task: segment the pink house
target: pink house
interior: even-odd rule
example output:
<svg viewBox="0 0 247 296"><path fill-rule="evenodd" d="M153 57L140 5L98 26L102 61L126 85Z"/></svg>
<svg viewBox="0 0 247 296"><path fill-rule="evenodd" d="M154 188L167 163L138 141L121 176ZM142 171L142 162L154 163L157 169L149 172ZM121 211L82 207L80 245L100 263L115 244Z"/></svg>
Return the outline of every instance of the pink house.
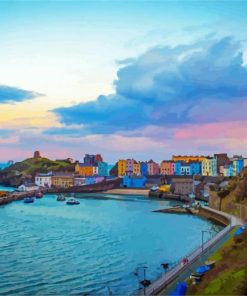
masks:
<svg viewBox="0 0 247 296"><path fill-rule="evenodd" d="M134 159L127 159L126 162L126 175L131 175L133 174L134 166Z"/></svg>
<svg viewBox="0 0 247 296"><path fill-rule="evenodd" d="M151 160L147 163L148 167L148 174L151 175L155 175L159 174L159 164L155 162L152 160Z"/></svg>

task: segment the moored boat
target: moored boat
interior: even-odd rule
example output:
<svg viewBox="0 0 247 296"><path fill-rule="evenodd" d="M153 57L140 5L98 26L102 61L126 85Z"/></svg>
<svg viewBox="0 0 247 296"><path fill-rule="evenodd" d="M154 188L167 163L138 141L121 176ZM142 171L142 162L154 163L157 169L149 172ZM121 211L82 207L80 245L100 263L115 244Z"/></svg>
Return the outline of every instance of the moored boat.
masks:
<svg viewBox="0 0 247 296"><path fill-rule="evenodd" d="M34 198L32 197L27 197L25 198L24 199L24 203L33 203L34 202Z"/></svg>
<svg viewBox="0 0 247 296"><path fill-rule="evenodd" d="M56 200L59 201L66 201L66 199L64 195L60 194L58 195Z"/></svg>
<svg viewBox="0 0 247 296"><path fill-rule="evenodd" d="M36 193L36 198L42 198L43 197L43 193L40 191Z"/></svg>
<svg viewBox="0 0 247 296"><path fill-rule="evenodd" d="M81 203L79 201L73 198L71 198L65 203L68 205L78 205Z"/></svg>

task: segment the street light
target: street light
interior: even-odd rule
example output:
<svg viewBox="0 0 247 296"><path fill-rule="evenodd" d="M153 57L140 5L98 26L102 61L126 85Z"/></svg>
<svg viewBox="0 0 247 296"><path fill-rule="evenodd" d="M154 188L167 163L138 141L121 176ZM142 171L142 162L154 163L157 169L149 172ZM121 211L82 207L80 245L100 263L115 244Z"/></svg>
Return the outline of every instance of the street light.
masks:
<svg viewBox="0 0 247 296"><path fill-rule="evenodd" d="M151 281L147 279L146 278L146 270L148 267L144 265L144 266L137 267L135 272L133 273L137 276L139 276L139 270L142 269L143 269L143 280L139 282L144 288L144 295L146 295L146 287L148 287L151 283Z"/></svg>

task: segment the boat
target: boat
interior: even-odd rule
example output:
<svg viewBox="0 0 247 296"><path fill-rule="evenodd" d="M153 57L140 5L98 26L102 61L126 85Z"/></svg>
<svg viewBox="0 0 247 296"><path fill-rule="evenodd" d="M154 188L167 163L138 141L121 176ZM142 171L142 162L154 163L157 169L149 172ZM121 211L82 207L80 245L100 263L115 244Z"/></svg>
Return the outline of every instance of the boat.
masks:
<svg viewBox="0 0 247 296"><path fill-rule="evenodd" d="M59 201L66 201L66 199L64 195L60 194L61 195L58 195L56 200Z"/></svg>
<svg viewBox="0 0 247 296"><path fill-rule="evenodd" d="M205 261L205 265L211 267L211 268L215 266L216 261Z"/></svg>
<svg viewBox="0 0 247 296"><path fill-rule="evenodd" d="M196 273L204 274L205 273L211 269L211 267L207 265L202 265L204 266L200 266L196 269Z"/></svg>
<svg viewBox="0 0 247 296"><path fill-rule="evenodd" d="M24 203L33 203L34 202L34 198L32 197L27 197L25 198L24 199Z"/></svg>
<svg viewBox="0 0 247 296"><path fill-rule="evenodd" d="M81 203L79 201L73 198L71 198L65 203L68 205L78 205Z"/></svg>
<svg viewBox="0 0 247 296"><path fill-rule="evenodd" d="M150 190L150 191L154 192L158 190L159 188L159 187L155 185L151 187Z"/></svg>
<svg viewBox="0 0 247 296"><path fill-rule="evenodd" d="M37 192L35 196L37 197L35 198L42 198L43 197L43 193L40 191L38 192Z"/></svg>
<svg viewBox="0 0 247 296"><path fill-rule="evenodd" d="M199 273L191 273L190 278L191 279L200 280L203 276L205 274Z"/></svg>

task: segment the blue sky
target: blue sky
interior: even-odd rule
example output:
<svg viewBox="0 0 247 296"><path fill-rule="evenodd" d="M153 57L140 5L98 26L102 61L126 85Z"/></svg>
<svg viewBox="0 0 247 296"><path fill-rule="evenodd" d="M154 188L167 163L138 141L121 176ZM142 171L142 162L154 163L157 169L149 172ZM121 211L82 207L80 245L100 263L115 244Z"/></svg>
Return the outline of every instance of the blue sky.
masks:
<svg viewBox="0 0 247 296"><path fill-rule="evenodd" d="M247 148L247 137L239 145L239 140L246 131L246 116L243 111L246 106L246 25L247 3L242 1L0 1L0 34L1 38L0 57L0 160L12 158L17 159L29 156L34 149L39 149L49 157L62 157L68 155L78 159L88 152L102 152L111 163L121 157L133 156L138 159L153 158L160 160L168 157L173 153L193 153L206 154L223 150L232 153L238 153ZM208 130L216 132L208 135Z"/></svg>

